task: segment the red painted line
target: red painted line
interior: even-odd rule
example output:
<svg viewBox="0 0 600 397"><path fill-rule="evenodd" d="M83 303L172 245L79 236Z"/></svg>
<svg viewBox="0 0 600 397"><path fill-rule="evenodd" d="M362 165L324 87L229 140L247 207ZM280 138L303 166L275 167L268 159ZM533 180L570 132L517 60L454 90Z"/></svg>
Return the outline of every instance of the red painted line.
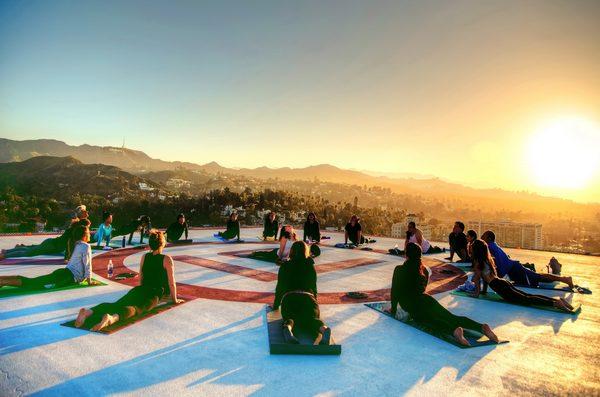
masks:
<svg viewBox="0 0 600 397"><path fill-rule="evenodd" d="M273 303L274 293L270 292L243 291L231 290L178 283L178 293L192 297L217 300L241 302L262 303ZM432 270L431 281L426 289L428 293L433 294L454 289L463 283L467 278L463 271L449 264L445 264L431 259L424 258L422 262ZM115 273L134 272L123 264L125 258L134 253L139 252L140 248L125 248L99 254L93 258L93 272L99 276L107 278L107 262L112 259ZM318 303L325 304L360 303L386 300L390 300L390 289L381 289L361 292L366 293L367 297L363 299L353 299L346 296L346 292L331 292L318 294ZM132 278L121 280L113 280L125 285L134 286L138 284L138 278ZM440 272L444 269L451 270L455 273L450 276Z"/></svg>
<svg viewBox="0 0 600 397"><path fill-rule="evenodd" d="M356 259L352 259L335 262L331 262L320 264L315 264L315 269L318 274L347 269L381 263L385 263L385 261L374 259L358 258ZM220 255L241 258L253 259L248 256L255 251L249 250L240 250L238 251L230 251L217 253Z"/></svg>
<svg viewBox="0 0 600 397"><path fill-rule="evenodd" d="M65 263L62 256L55 259L46 258L44 259L37 259L25 258L13 259L11 258L0 261L0 265L64 265Z"/></svg>
<svg viewBox="0 0 600 397"><path fill-rule="evenodd" d="M259 281L268 282L277 281L277 274L245 267L212 260L185 255L173 256L173 261L179 261L194 265L237 275L254 279Z"/></svg>

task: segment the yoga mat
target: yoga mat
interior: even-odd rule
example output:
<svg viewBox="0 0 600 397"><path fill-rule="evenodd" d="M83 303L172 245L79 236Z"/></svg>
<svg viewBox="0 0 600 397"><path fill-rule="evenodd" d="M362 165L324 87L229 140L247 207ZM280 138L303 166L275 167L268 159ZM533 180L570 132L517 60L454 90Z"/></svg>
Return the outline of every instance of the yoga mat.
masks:
<svg viewBox="0 0 600 397"><path fill-rule="evenodd" d="M75 319L61 324L62 326L69 327L81 330L109 335L134 324L178 306L180 306L188 302L188 299L184 302L177 305L170 302L163 302L161 303L151 310L138 315L116 323L97 331L92 331L87 327L85 325L80 328L74 327Z"/></svg>
<svg viewBox="0 0 600 397"><path fill-rule="evenodd" d="M332 336L331 336L329 345L313 345L313 341L310 335L298 327L294 327L294 334L301 344L294 344L286 343L283 334L283 322L279 310L275 311L266 305L267 328L269 343L270 354L286 354L309 355L341 355L341 345L336 344Z"/></svg>
<svg viewBox="0 0 600 397"><path fill-rule="evenodd" d="M510 302L505 300L496 293L492 291L488 291L487 294L480 294L478 298L475 298L468 293L462 291L454 290L451 294L453 295L467 297L475 299L479 299L489 301L504 303L518 306L527 307L566 314L570 314L574 315L579 313L581 310L581 304L571 304L574 308L571 312L567 312L556 308L552 306L528 305L522 305L515 303Z"/></svg>
<svg viewBox="0 0 600 397"><path fill-rule="evenodd" d="M99 283L95 285L88 285L85 281L79 284L75 284L63 287L58 288L36 289L19 288L15 287L5 286L0 289L0 298L26 295L39 294L43 293L75 289L93 287L100 286L104 286L108 284L106 284L97 280L91 279Z"/></svg>
<svg viewBox="0 0 600 397"><path fill-rule="evenodd" d="M401 319L393 316L384 310L390 308L390 302L377 302L373 303L367 303L366 306L387 316L435 337L449 343L462 348L470 348L483 346L496 345L496 343L490 340L485 336L479 333L464 328L464 335L471 345L469 346L465 346L458 343L451 334L446 334L438 332L423 324L417 322L409 317L406 319ZM504 340L500 340L498 344L508 343L510 341Z"/></svg>
<svg viewBox="0 0 600 397"><path fill-rule="evenodd" d="M549 283L542 283L540 282L537 287L526 285L521 285L513 283L516 287L522 288L526 288L542 290L551 290L571 292L575 293L588 294L592 294L592 291L588 288L575 285L573 289L569 288L568 286L564 286L557 282Z"/></svg>

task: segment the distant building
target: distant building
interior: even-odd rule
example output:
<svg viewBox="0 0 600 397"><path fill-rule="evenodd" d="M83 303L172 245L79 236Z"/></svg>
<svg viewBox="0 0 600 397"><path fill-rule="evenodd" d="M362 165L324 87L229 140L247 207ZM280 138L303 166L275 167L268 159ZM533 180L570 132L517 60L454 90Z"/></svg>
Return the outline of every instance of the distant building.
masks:
<svg viewBox="0 0 600 397"><path fill-rule="evenodd" d="M140 190L145 191L152 191L156 190L154 188L149 186L147 183L143 182L139 182L138 185L140 189Z"/></svg>
<svg viewBox="0 0 600 397"><path fill-rule="evenodd" d="M487 230L493 231L496 236L496 240L500 245L513 248L536 249L543 249L542 230L542 225L533 223L522 223L507 221L489 222L491 221L472 221L468 223L468 228L475 230L480 235Z"/></svg>
<svg viewBox="0 0 600 397"><path fill-rule="evenodd" d="M394 223L391 228L391 237L394 238L403 238L405 237L406 227L406 223L405 223L397 222L399 223Z"/></svg>
<svg viewBox="0 0 600 397"><path fill-rule="evenodd" d="M394 223L391 228L391 237L394 238L404 239L406 236L407 227L408 223L412 221L417 224L417 228L421 230L425 239L430 240L432 239L432 234L433 226L426 224L418 224L417 222L418 218L413 214L408 214L406 223Z"/></svg>
<svg viewBox="0 0 600 397"><path fill-rule="evenodd" d="M166 181L166 185L170 187L177 188L188 188L191 186L191 182L183 179L177 178L170 178L170 179Z"/></svg>

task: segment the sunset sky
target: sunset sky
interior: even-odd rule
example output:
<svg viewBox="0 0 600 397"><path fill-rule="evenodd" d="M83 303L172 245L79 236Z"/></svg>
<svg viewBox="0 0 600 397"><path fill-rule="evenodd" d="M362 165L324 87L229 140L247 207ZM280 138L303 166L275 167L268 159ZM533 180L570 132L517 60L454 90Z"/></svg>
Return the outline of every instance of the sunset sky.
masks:
<svg viewBox="0 0 600 397"><path fill-rule="evenodd" d="M532 191L579 200L600 202L600 1L242 1L234 2L84 1L0 2L0 137L15 139L54 138L73 144L113 145L142 150L156 158L204 163L214 161L229 167L298 166L327 163L346 168L429 174L473 186Z"/></svg>

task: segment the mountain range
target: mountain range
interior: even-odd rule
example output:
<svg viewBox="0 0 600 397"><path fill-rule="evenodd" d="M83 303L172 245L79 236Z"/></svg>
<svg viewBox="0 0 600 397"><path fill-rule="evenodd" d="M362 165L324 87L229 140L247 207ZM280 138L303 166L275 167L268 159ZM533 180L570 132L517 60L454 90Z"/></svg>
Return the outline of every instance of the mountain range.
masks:
<svg viewBox="0 0 600 397"><path fill-rule="evenodd" d="M445 181L438 178L416 177L396 177L370 175L364 172L343 169L327 164L316 165L303 168L276 168L260 167L252 169L248 168L226 168L215 162L200 164L184 162L172 162L151 158L145 152L123 148L94 146L90 145L72 146L61 141L44 139L18 141L0 138L0 163L18 162L41 156L71 157L85 164L101 164L118 167L132 176L126 178L142 178L146 176L158 183L162 183L169 177L176 177L180 174L189 176L192 171L201 181L212 175L234 175L259 179L302 180L315 180L356 185L377 186L388 188L397 193L426 197L441 197L450 202L455 201L461 205L472 203L484 203L507 209L540 212L549 212L559 215L587 216L600 210L600 204L583 204L564 199L543 196L527 192L515 192L498 189L477 189Z"/></svg>

